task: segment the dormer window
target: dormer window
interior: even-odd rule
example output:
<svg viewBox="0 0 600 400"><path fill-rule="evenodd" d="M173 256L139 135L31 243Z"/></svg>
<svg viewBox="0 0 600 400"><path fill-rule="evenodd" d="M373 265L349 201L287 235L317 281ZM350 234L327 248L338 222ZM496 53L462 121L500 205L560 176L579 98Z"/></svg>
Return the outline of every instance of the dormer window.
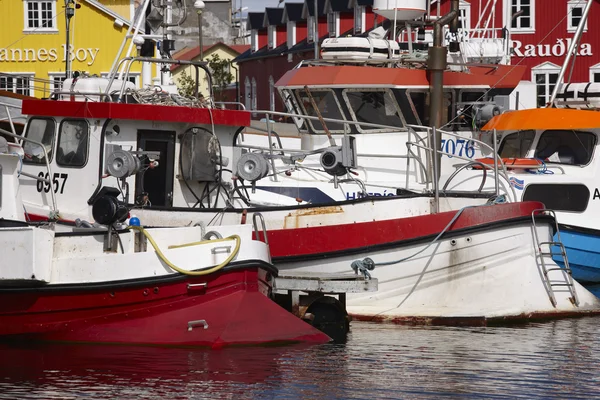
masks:
<svg viewBox="0 0 600 400"><path fill-rule="evenodd" d="M309 16L307 22L307 40L308 42L312 42L314 41L315 33L315 23L314 16Z"/></svg>
<svg viewBox="0 0 600 400"><path fill-rule="evenodd" d="M339 36L339 13L337 12L329 12L327 15L328 32L330 37L335 37Z"/></svg>
<svg viewBox="0 0 600 400"><path fill-rule="evenodd" d="M276 26L270 25L268 27L268 45L269 49L273 49L275 47L276 41Z"/></svg>
<svg viewBox="0 0 600 400"><path fill-rule="evenodd" d="M354 34L359 34L364 32L365 30L365 10L364 6L359 6L357 3L354 8Z"/></svg>
<svg viewBox="0 0 600 400"><path fill-rule="evenodd" d="M296 44L296 22L292 21L288 21L287 24L287 39L286 37L288 49L289 48L290 48Z"/></svg>

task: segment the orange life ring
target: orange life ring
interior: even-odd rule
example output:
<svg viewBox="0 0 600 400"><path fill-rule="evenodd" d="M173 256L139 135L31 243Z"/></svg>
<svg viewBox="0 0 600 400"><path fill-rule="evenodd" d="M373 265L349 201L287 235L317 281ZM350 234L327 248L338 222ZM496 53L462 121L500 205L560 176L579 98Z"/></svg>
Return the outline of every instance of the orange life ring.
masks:
<svg viewBox="0 0 600 400"><path fill-rule="evenodd" d="M507 169L530 169L537 168L543 165L542 161L538 159L532 158L502 158L503 163ZM494 158L479 158L474 161L487 165L494 166ZM474 165L473 168L476 169L482 169L482 167L478 165ZM502 164L498 163L498 167L500 168Z"/></svg>

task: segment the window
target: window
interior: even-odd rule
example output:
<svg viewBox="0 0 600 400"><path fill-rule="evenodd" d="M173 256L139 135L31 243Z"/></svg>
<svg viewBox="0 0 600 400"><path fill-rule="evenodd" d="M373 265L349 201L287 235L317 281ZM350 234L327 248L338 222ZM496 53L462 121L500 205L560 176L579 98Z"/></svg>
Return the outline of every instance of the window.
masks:
<svg viewBox="0 0 600 400"><path fill-rule="evenodd" d="M89 128L87 120L63 120L60 125L56 158L57 165L68 167L82 167L87 163L89 135Z"/></svg>
<svg viewBox="0 0 600 400"><path fill-rule="evenodd" d="M554 163L573 165L585 165L590 162L596 142L596 136L590 132L586 132L567 130L548 130L543 132L538 141L534 157Z"/></svg>
<svg viewBox="0 0 600 400"><path fill-rule="evenodd" d="M335 37L339 36L339 13L337 12L329 12L327 15L327 20L329 37Z"/></svg>
<svg viewBox="0 0 600 400"><path fill-rule="evenodd" d="M55 134L55 121L49 118L31 118L28 123L26 128L25 137L29 139L34 140L43 144L49 157L48 163L52 161L52 152ZM26 163L45 164L44 150L38 145L27 141L23 141L24 161Z"/></svg>
<svg viewBox="0 0 600 400"><path fill-rule="evenodd" d="M252 89L251 108L254 110L258 109L257 108L257 87L255 78L252 78Z"/></svg>
<svg viewBox="0 0 600 400"><path fill-rule="evenodd" d="M276 46L276 26L270 25L268 27L268 48L271 49L275 48Z"/></svg>
<svg viewBox="0 0 600 400"><path fill-rule="evenodd" d="M307 41L309 42L313 42L315 37L315 21L313 16L309 16L307 22Z"/></svg>
<svg viewBox="0 0 600 400"><path fill-rule="evenodd" d="M287 26L287 39L286 37L287 45L288 49L295 45L296 43L296 23L293 21L288 21Z"/></svg>
<svg viewBox="0 0 600 400"><path fill-rule="evenodd" d="M6 74L0 73L0 90L3 90L27 96L33 96L33 83L32 78L35 76L32 74L22 74L16 75Z"/></svg>
<svg viewBox="0 0 600 400"><path fill-rule="evenodd" d="M557 82L560 69L560 67L554 64L548 62L539 66L532 68L532 79L536 84L537 106L542 107L546 105L550 99L553 89Z"/></svg>
<svg viewBox="0 0 600 400"><path fill-rule="evenodd" d="M590 82L593 82L600 83L600 64L597 64L590 67L590 79L589 77Z"/></svg>
<svg viewBox="0 0 600 400"><path fill-rule="evenodd" d="M582 212L586 210L590 197L589 189L584 184L529 184L526 188L523 197L523 201L538 201L543 202L546 208L558 211L563 211Z"/></svg>
<svg viewBox="0 0 600 400"><path fill-rule="evenodd" d="M312 104L311 96L318 108L320 113L323 118L340 119L344 119L342 112L335 93L331 90L327 89L322 90L314 89L310 90L311 97L309 97L304 89L298 89L296 93L301 104L305 111L305 115L316 117L318 116ZM340 123L327 122L326 125L330 131L343 132L344 128L344 125ZM325 132L320 121L313 120L309 120L309 124L314 128L312 129L316 131Z"/></svg>
<svg viewBox="0 0 600 400"><path fill-rule="evenodd" d="M511 16L508 18L512 18L512 24L511 25L513 32L532 32L536 29L534 28L535 12L535 0L511 0ZM521 15L515 18L511 17L520 11L522 11Z"/></svg>
<svg viewBox="0 0 600 400"><path fill-rule="evenodd" d="M250 81L248 77L246 77L244 82L245 86L245 106L247 110L251 109L251 105L252 105L251 101L252 95L252 91Z"/></svg>
<svg viewBox="0 0 600 400"><path fill-rule="evenodd" d="M65 73L61 73L57 72L58 73L48 73L49 78L51 83L50 89L50 93L57 91L62 91L63 89L63 83L66 78ZM69 89L68 87L67 90Z"/></svg>
<svg viewBox="0 0 600 400"><path fill-rule="evenodd" d="M270 76L269 79L269 93L270 105L270 109L271 111L275 111L275 84L274 80L272 76Z"/></svg>
<svg viewBox="0 0 600 400"><path fill-rule="evenodd" d="M360 6L356 3L354 6L354 34L359 34L364 32L365 30L365 23L364 6Z"/></svg>
<svg viewBox="0 0 600 400"><path fill-rule="evenodd" d="M24 31L57 31L56 20L56 0L26 0L24 3Z"/></svg>
<svg viewBox="0 0 600 400"><path fill-rule="evenodd" d="M139 83L140 79L140 73L132 72L131 71L128 75L127 80L135 85L135 86L139 88L140 87ZM102 73L101 72L101 77L105 78L109 78L110 73L106 72Z"/></svg>
<svg viewBox="0 0 600 400"><path fill-rule="evenodd" d="M348 89L343 92L344 97L347 102L348 108L354 119L358 122L362 122L399 127L404 127L405 123L402 115L391 91L383 89L357 90ZM358 131L381 131L388 130L383 128L363 127L359 126Z"/></svg>
<svg viewBox="0 0 600 400"><path fill-rule="evenodd" d="M583 16L583 12L585 4L585 1L579 0L570 0L567 5L567 32L575 32L578 26L581 21ZM588 30L587 29L587 20L584 26L584 31Z"/></svg>
<svg viewBox="0 0 600 400"><path fill-rule="evenodd" d="M505 136L500 144L499 153L502 158L527 158L536 134L534 130L525 130L527 131L522 131Z"/></svg>

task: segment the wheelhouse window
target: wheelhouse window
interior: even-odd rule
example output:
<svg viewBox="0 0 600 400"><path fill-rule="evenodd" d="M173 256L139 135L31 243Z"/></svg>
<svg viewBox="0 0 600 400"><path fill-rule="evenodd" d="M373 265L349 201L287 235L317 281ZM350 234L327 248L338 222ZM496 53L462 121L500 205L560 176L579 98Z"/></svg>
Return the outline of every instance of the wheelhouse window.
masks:
<svg viewBox="0 0 600 400"><path fill-rule="evenodd" d="M429 92L421 91L414 91L409 89L407 91L409 100L411 104L411 108L416 112L417 120L418 125L429 126L430 96ZM444 91L444 100L442 110L441 122L442 126L446 125L452 120L454 103L453 98L453 92Z"/></svg>
<svg viewBox="0 0 600 400"><path fill-rule="evenodd" d="M55 129L55 121L49 118L31 118L28 123L24 137L41 143L44 147L49 157L48 163L52 161L54 139L56 134ZM46 162L43 149L37 144L27 141L23 141L24 161L26 163L43 164Z"/></svg>
<svg viewBox="0 0 600 400"><path fill-rule="evenodd" d="M526 130L507 135L503 139L499 149L499 153L502 158L526 158L535 138L536 134L534 130Z"/></svg>
<svg viewBox="0 0 600 400"><path fill-rule="evenodd" d="M571 165L585 165L590 162L596 142L596 135L592 133L579 131L567 130L548 130L543 132L538 141L534 157L539 158L548 162Z"/></svg>
<svg viewBox="0 0 600 400"><path fill-rule="evenodd" d="M24 31L57 31L56 22L56 0L26 0L24 3Z"/></svg>
<svg viewBox="0 0 600 400"><path fill-rule="evenodd" d="M311 99L311 96L318 109L320 114L323 118L340 119L344 119L342 112L335 93L329 89L323 89L319 90L313 89L310 90L310 96L303 90L298 89L296 93L306 115L315 117L319 117L313 106ZM326 122L325 125L331 131L343 132L344 126L342 123ZM324 128L320 121L316 120L310 120L309 123L315 132L324 132Z"/></svg>
<svg viewBox="0 0 600 400"><path fill-rule="evenodd" d="M342 92L354 121L391 126L400 128L405 126L405 121L391 92L386 89L356 90L348 89ZM366 127L358 126L359 131L380 131L389 130L384 128Z"/></svg>
<svg viewBox="0 0 600 400"><path fill-rule="evenodd" d="M513 32L534 32L535 8L535 0L511 0L511 10L512 26ZM520 11L523 12L518 16L512 19L512 15L514 15Z"/></svg>
<svg viewBox="0 0 600 400"><path fill-rule="evenodd" d="M523 195L523 201L538 201L543 202L547 209L552 209L558 211L582 212L586 210L590 197L590 191L585 185L581 184L528 184Z"/></svg>
<svg viewBox="0 0 600 400"><path fill-rule="evenodd" d="M70 167L82 167L87 163L89 138L89 126L87 120L63 120L60 125L58 143L56 157L56 163L61 166Z"/></svg>

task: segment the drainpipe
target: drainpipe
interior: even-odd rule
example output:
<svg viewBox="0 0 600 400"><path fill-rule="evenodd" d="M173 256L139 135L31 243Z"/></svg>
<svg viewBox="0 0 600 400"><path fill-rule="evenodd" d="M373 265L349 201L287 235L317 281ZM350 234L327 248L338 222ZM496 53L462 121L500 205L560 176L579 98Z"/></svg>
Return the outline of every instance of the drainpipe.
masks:
<svg viewBox="0 0 600 400"><path fill-rule="evenodd" d="M235 71L235 75L236 93L236 102L240 103L239 83L239 72L237 67L232 64L234 63L230 63L230 67L234 69Z"/></svg>

